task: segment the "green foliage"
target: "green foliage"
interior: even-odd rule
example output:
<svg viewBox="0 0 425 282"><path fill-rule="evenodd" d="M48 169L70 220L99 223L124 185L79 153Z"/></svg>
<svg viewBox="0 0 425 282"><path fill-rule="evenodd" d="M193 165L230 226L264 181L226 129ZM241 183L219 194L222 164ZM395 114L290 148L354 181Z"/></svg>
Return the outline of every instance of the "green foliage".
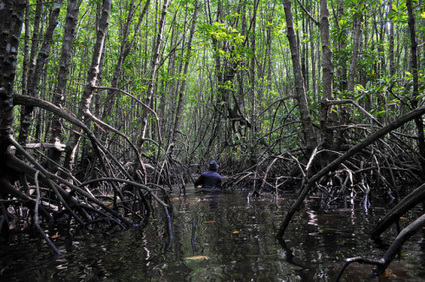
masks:
<svg viewBox="0 0 425 282"><path fill-rule="evenodd" d="M389 14L389 17L393 22L398 23L407 23L407 19L408 19L406 3L404 2L398 4L394 4L391 6L391 10Z"/></svg>
<svg viewBox="0 0 425 282"><path fill-rule="evenodd" d="M296 102L290 99L278 104L274 101L294 94L294 78L290 51L286 35L286 23L283 4L271 1L246 1L242 3L229 1L200 2L191 52L188 56L188 43L195 5L194 0L180 0L172 2L167 12L158 68L155 78L151 106L159 116L165 145L175 119L177 105L181 102L178 141L187 150L184 157L182 147L176 150L177 158L184 158L204 157L207 149L241 161L248 161L251 152L262 142L273 145L274 153L299 146L302 138L299 113ZM405 1L397 2L391 7L384 1L353 0L344 2L344 12L339 16L338 1L329 1L331 36L335 79L334 96L338 99L353 99L376 117L384 121L407 111L411 95L412 78L409 66L409 34L407 30L407 12ZM130 24L128 43L134 40L134 45L123 64L123 70L120 74L119 88L131 93L141 101L146 102L146 94L151 76L152 51L157 38L159 18L162 7L153 1L137 35L133 34L145 1L136 8ZM102 0L82 1L76 38L73 43L69 79L66 90L65 109L75 114L86 82L96 36L96 27ZM318 132L321 117L322 57L320 30L294 1L293 10L301 57L306 77L306 85L310 114ZM113 126L120 128L135 142L139 139L142 116L146 113L145 109L127 95L117 95L113 98L108 97L105 90L93 100L93 110ZM110 86L120 54L130 1L114 1L103 59L102 75L97 82L100 86ZM62 9L43 83L43 96L51 102L59 70L60 52L66 16L65 4ZM354 21L361 18L363 28L362 41L355 76L355 93L348 93L339 82L347 77L337 77L344 69L347 76L353 53ZM241 115L255 125L256 131L237 122L237 130L233 129L227 113L214 107L227 106L233 110L235 96L239 106ZM397 73L391 78L389 74L389 22L394 24L395 66ZM415 1L418 41L423 37L425 12L422 2ZM24 35L22 35L15 91L22 92ZM305 6L315 19L320 19L320 1L304 1ZM421 103L424 95L423 57L420 52L420 95L416 97ZM148 137L156 141L157 133L156 125L149 114ZM365 120L365 115L352 106L349 113L357 123ZM35 0L30 0L30 38L34 27ZM109 99L114 99L112 113L102 113ZM146 148L146 156L153 157L159 148ZM49 18L43 17L40 30L45 30ZM178 95L184 81L185 88L180 102ZM184 70L185 62L189 63L187 74ZM41 34L29 44L42 38ZM43 9L51 5L45 2ZM218 94L227 96L223 99Z"/></svg>

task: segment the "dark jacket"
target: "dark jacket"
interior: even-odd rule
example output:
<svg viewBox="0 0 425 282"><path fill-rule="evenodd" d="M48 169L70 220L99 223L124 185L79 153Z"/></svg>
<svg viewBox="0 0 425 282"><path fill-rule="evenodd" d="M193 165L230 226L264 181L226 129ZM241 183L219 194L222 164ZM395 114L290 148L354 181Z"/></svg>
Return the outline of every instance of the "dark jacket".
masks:
<svg viewBox="0 0 425 282"><path fill-rule="evenodd" d="M220 185L222 181L220 174L219 174L215 171L210 170L201 174L195 182L195 187L201 185L203 189L204 188L208 188L213 189Z"/></svg>

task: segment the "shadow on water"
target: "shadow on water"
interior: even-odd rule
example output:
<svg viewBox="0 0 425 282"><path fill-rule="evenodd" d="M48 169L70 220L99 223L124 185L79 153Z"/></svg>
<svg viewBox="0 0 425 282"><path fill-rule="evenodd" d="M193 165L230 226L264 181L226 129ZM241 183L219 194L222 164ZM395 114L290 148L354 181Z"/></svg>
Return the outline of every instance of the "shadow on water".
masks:
<svg viewBox="0 0 425 282"><path fill-rule="evenodd" d="M353 208L326 210L317 205L318 199L306 201L302 211L296 214L283 240L275 239L276 230L283 218L283 214L295 196L289 193L278 198L271 195L248 199L248 191L238 191L222 193L201 193L190 187L185 194L173 193L171 201L173 207L169 218L163 210L153 216L149 225L144 229L134 229L111 236L104 234L84 234L76 236L59 236L53 240L63 254L55 257L44 243L27 239L8 247L3 247L0 252L0 281L100 281L257 281L329 281L345 258L356 256L381 258L386 248L370 240L367 233L376 221L385 214L385 209L377 206L367 211L360 209L358 202ZM423 233L414 236L404 247L400 257L390 267L385 276L378 278L370 278L371 267L357 264L349 265L342 281L424 281L425 275L425 242ZM390 240L394 238L395 231L383 238Z"/></svg>

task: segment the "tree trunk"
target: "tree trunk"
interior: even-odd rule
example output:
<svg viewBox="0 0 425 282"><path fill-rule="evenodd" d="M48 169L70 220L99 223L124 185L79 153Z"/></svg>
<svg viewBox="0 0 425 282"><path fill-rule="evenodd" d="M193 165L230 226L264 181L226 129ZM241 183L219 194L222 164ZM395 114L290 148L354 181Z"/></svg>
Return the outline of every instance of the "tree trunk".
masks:
<svg viewBox="0 0 425 282"><path fill-rule="evenodd" d="M362 29L361 16L358 12L354 17L355 17L354 24L354 37L352 59L350 66L349 74L349 78L347 88L348 92L352 92L354 91L354 87L357 69L358 56L360 44L361 43Z"/></svg>
<svg viewBox="0 0 425 282"><path fill-rule="evenodd" d="M252 56L250 64L249 76L250 82L250 90L252 107L251 108L251 122L255 122L257 111L258 104L261 104L261 102L256 100L260 100L260 91L256 91L256 67L255 69L257 59L256 54L256 42L257 10L260 0L254 0L254 9L251 22L251 29L250 33L252 34L250 39ZM257 152L254 144L251 149L249 153L250 153L250 166L255 166L257 163L257 158L258 152ZM252 136L254 137L256 133L256 128L252 126ZM263 77L263 74L260 74L260 77ZM236 109L239 109L239 106L236 108L236 104L235 106ZM257 87L260 88L260 86Z"/></svg>
<svg viewBox="0 0 425 282"><path fill-rule="evenodd" d="M387 17L382 10L382 6L379 6L374 9L374 15L373 26L375 31L377 42L376 41L378 58L376 58L375 67L375 74L377 78L380 78L382 73L383 75L386 67L385 56L383 43L385 39L384 37L384 33L383 29L384 25L377 25L381 21L388 22ZM382 105L384 103L382 100L383 97L378 97L378 104Z"/></svg>
<svg viewBox="0 0 425 282"><path fill-rule="evenodd" d="M345 59L346 51L345 49L347 33L346 28L343 23L340 27L340 31L338 41L338 50L340 54L338 59L340 66L340 68L338 68L337 75L338 82L339 86L339 89L342 93L342 91L347 90L347 64ZM337 18L335 19L338 23L343 21L344 19L344 1L342 0L338 0Z"/></svg>
<svg viewBox="0 0 425 282"><path fill-rule="evenodd" d="M29 35L30 31L29 23L30 21L29 16L30 18L29 10L30 12L29 5L29 0L27 0L27 7L25 13L25 21L24 26L25 24L24 41L23 48L24 56L23 54L22 75L22 91L24 91L24 89L27 89L28 76L29 60L29 43L30 39ZM36 29L35 25L33 29Z"/></svg>
<svg viewBox="0 0 425 282"><path fill-rule="evenodd" d="M63 108L63 104L65 97L65 91L68 80L70 60L72 53L72 44L74 40L76 27L78 20L79 7L82 2L79 0L69 0L67 10L66 23L64 29L64 34L62 42L62 46L57 85L54 92L53 103L60 108ZM50 143L62 142L62 134L63 128L61 119L56 115L52 115L52 119L50 131ZM61 151L56 150L54 147L48 150L49 161L48 166L50 171L54 173L57 169L57 165L60 161Z"/></svg>
<svg viewBox="0 0 425 282"><path fill-rule="evenodd" d="M418 105L419 90L418 67L417 41L416 38L416 28L415 17L411 0L406 0L406 4L408 11L408 20L410 35L410 62L413 80L413 90L411 102L413 108L416 108ZM423 118L419 117L415 119L415 123L417 128L418 136L418 145L420 156L420 162L422 167L423 175L425 172L425 140Z"/></svg>
<svg viewBox="0 0 425 282"><path fill-rule="evenodd" d="M179 118L182 112L183 104L183 97L186 85L186 79L188 72L189 64L191 61L191 54L193 38L195 31L197 20L198 18L199 0L196 0L195 4L195 8L193 16L192 25L190 31L189 39L187 49L187 53L184 61L185 61L183 73L184 78L178 91L178 101L173 128L171 138L171 143L174 143L176 140L176 132L179 127L180 120Z"/></svg>
<svg viewBox="0 0 425 282"><path fill-rule="evenodd" d="M36 97L43 70L43 69L50 53L50 49L53 39L53 34L56 27L58 23L58 19L61 6L63 0L57 0L51 11L49 20L49 24L46 32L43 39L43 43L37 58L37 61L35 66L34 73L29 77L28 86L28 95ZM33 109L30 107L24 107L21 112L21 117L19 137L18 142L21 144L25 144L28 137L32 114Z"/></svg>
<svg viewBox="0 0 425 282"><path fill-rule="evenodd" d="M390 17L389 22L389 52L388 50L389 56L390 76L393 77L396 71L395 67L394 56L394 23ZM389 4L388 5L392 8L393 2L394 1L390 0Z"/></svg>
<svg viewBox="0 0 425 282"><path fill-rule="evenodd" d="M156 73L159 66L160 52L163 40L163 36L165 24L166 16L168 8L171 3L171 0L164 0L161 16L159 23L159 28L157 36L153 46L153 54L150 67L150 72L149 70L150 75L146 94L145 103L148 107L152 107L152 102L154 90L154 87L156 79ZM147 131L148 120L149 112L145 110L142 115L141 120L142 118L142 128L141 137L139 143L140 147L142 146L146 137Z"/></svg>
<svg viewBox="0 0 425 282"><path fill-rule="evenodd" d="M6 0L2 2L0 9L0 150L0 154L6 153L7 146L4 142L13 135L13 93L15 74L17 63L17 59L20 37L25 9L26 7L26 0ZM0 158L0 164L4 159ZM4 173L2 169L0 169L0 173Z"/></svg>
<svg viewBox="0 0 425 282"><path fill-rule="evenodd" d="M77 114L77 118L86 123L86 115L90 108L93 95L98 79L101 58L104 48L105 39L107 34L112 3L112 0L104 0L103 2L102 15L97 33L97 37L92 58L92 61L90 69L88 73L87 82L83 92ZM74 166L75 158L79 141L81 137L81 131L73 125L73 129L71 132L70 138L67 144L64 166L72 173Z"/></svg>
<svg viewBox="0 0 425 282"><path fill-rule="evenodd" d="M322 101L329 101L334 99L333 95L334 71L330 39L329 13L328 4L328 0L321 0L320 3L320 28L322 47L322 51L323 79L322 84L323 92ZM325 149L331 149L333 146L333 130L329 128L331 122L332 105L326 103L322 103L321 107L321 129L322 139L325 145L323 145Z"/></svg>
<svg viewBox="0 0 425 282"><path fill-rule="evenodd" d="M36 6L34 18L34 23L33 27L32 40L30 55L29 60L28 70L26 74L26 83L23 87L22 93L25 95L29 94L28 93L28 80L30 80L33 76L35 70L36 62L40 39L39 39L41 15L43 6L42 4L42 0L37 0L36 2Z"/></svg>
<svg viewBox="0 0 425 282"><path fill-rule="evenodd" d="M308 106L307 98L304 85L304 81L301 69L298 49L298 45L296 37L295 30L293 24L293 20L291 4L291 0L284 0L284 7L287 25L287 36L289 41L291 53L295 83L295 93L297 98L301 121L303 129L304 138L304 142L307 148L308 155L313 150L317 143Z"/></svg>
<svg viewBox="0 0 425 282"><path fill-rule="evenodd" d="M8 218L4 212L8 208L2 202L8 198L9 191L8 187L12 186L11 181L12 175L11 171L7 168L9 151L10 141L13 136L13 92L16 70L20 37L26 4L26 0L3 0L0 5L0 201L0 219ZM2 223L0 227L0 235L6 242L9 238L9 227L7 219L6 224Z"/></svg>
<svg viewBox="0 0 425 282"><path fill-rule="evenodd" d="M310 46L311 52L311 69L312 75L311 73L312 86L313 100L316 101L317 101L317 86L316 67L316 57L315 53L317 53L316 51L315 42L312 40L310 40L310 42L311 48ZM310 36L313 37L314 30L314 26L315 26L313 22L310 22Z"/></svg>
<svg viewBox="0 0 425 282"><path fill-rule="evenodd" d="M113 78L111 82L111 88L119 88L119 85L121 78L123 70L123 66L127 57L132 49L135 43L134 39L138 37L141 25L145 15L146 15L150 4L150 0L147 0L144 7L142 12L138 19L134 32L133 39L129 42L130 29L135 10L134 0L132 0L125 25L122 38L119 58L115 67ZM105 107L102 115L102 119L105 120L107 117L112 115L112 111L113 105L115 101L115 96L117 92L113 90L108 90L107 99L105 103Z"/></svg>
<svg viewBox="0 0 425 282"><path fill-rule="evenodd" d="M169 112L170 120L164 119L162 121L163 125L162 127L167 134L167 139L170 145L173 141L174 127L177 109L176 105L179 103L179 90L181 82L178 78L167 83L163 82L163 88L168 88L168 90L163 90L164 93L171 93L168 95L161 95L160 105L165 105L160 108L160 116L164 116L167 111ZM187 6L184 17L184 25L182 30L176 25L172 24L172 32L170 38L170 48L177 49L181 43L181 50L180 54L181 58L184 58L186 45L186 36L188 26L188 8ZM177 52L172 52L169 57L168 70L168 74L172 77L178 77L182 73L184 64L183 60L178 60L178 56ZM173 22L178 16L177 10L173 17ZM167 105L169 105L168 110Z"/></svg>

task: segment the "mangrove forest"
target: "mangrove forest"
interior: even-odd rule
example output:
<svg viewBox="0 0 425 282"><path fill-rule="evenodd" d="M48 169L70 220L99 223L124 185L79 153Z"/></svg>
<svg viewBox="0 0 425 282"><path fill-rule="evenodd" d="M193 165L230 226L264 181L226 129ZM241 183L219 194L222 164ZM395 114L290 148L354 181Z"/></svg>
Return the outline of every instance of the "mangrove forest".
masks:
<svg viewBox="0 0 425 282"><path fill-rule="evenodd" d="M215 236L230 248L243 242L242 237L258 240L268 238L302 280L293 280L279 272L267 274L267 281L339 280L356 265L372 265L362 274L377 277L389 276L388 266L403 255L404 245L409 242L421 248L422 262L415 277L425 279L425 75L425 2L421 0L138 0L0 0L0 245L17 251L34 238L48 256L57 258L75 252L77 235L80 248L96 234L118 239L136 231L141 241L168 242L160 248L163 256L179 246L179 234L191 233L192 256L184 262L199 263L208 261L197 244L197 231L216 224ZM369 252L355 251L331 258L333 270L324 278L307 266L320 258L297 264L297 246L290 243L299 235L308 240L310 234L299 224L313 207L322 212L322 217L355 211L365 217L361 232L372 244ZM197 191L194 183L213 160L222 178L221 186L213 193ZM226 222L235 219L241 226L254 218L257 224L266 224L272 229L264 238L253 229L228 229L233 243L225 241ZM151 262L144 265L144 273L155 270L162 274L112 281L173 281L172 276L161 280L169 264L160 264L158 255L156 266ZM217 269L202 277L184 276L189 281L246 281L247 276L214 276ZM180 221L179 216L190 210L194 213L220 213L220 218ZM336 227L320 229L319 233L330 232L343 240L345 234ZM0 259L0 279L10 268L10 261ZM181 211L175 203L182 199L190 203ZM148 262L152 250L136 254ZM189 266L183 263L174 270L176 276ZM230 259L221 266L237 264L238 258ZM251 281L266 281L264 276L252 276ZM68 241L73 248L64 248L61 240ZM372 214L382 208L385 212L376 217ZM264 250L258 252L265 259L269 253ZM211 206L200 206L204 198ZM108 278L106 269L98 277ZM125 252L137 250L136 243ZM233 209L238 203L247 208Z"/></svg>

